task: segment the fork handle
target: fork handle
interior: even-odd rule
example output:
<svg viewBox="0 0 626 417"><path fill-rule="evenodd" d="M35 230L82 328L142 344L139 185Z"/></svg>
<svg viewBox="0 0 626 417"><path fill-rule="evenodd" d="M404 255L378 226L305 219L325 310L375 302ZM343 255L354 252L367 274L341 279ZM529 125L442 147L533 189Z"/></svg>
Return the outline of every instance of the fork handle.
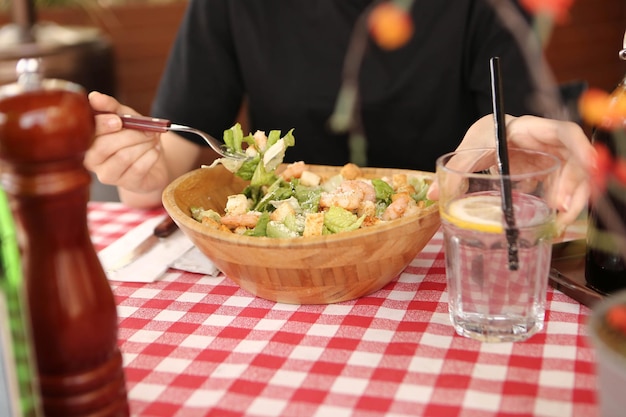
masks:
<svg viewBox="0 0 626 417"><path fill-rule="evenodd" d="M123 127L130 129L157 132L164 132L168 131L171 124L170 120L145 116L141 116L126 114L116 114L121 118ZM109 112L96 112L96 114L114 114Z"/></svg>

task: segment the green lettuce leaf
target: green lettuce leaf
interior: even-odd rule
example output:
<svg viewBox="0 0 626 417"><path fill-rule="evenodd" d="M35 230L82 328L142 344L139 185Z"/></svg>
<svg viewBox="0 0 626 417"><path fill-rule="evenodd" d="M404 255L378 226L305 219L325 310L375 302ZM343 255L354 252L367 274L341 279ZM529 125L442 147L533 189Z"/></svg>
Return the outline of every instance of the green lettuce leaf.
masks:
<svg viewBox="0 0 626 417"><path fill-rule="evenodd" d="M376 200L385 202L388 205L391 201L391 197L394 192L393 187L385 181L381 179L373 179L371 182L375 190L376 194Z"/></svg>
<svg viewBox="0 0 626 417"><path fill-rule="evenodd" d="M267 226L270 220L270 216L268 212L263 212L259 218L256 226L252 229L245 232L244 234L250 236L258 237L262 237L267 236Z"/></svg>
<svg viewBox="0 0 626 417"><path fill-rule="evenodd" d="M263 163L257 163L256 167L252 176L250 179L250 185L254 186L258 186L269 185L275 182L278 178L274 170L266 170Z"/></svg>
<svg viewBox="0 0 626 417"><path fill-rule="evenodd" d="M358 229L361 225L365 217L363 216L359 217L351 212L340 207L332 206L327 211L324 216L324 226L332 233L336 233Z"/></svg>
<svg viewBox="0 0 626 417"><path fill-rule="evenodd" d="M273 130L269 132L267 143L264 149L258 149L254 140L254 135L250 135L244 136L241 126L238 122L232 127L224 131L223 138L225 144L229 151L236 153L244 152L243 143L248 145L245 152L248 157L246 160L238 160L230 158L217 158L207 167L211 168L221 164L227 169L246 181L251 181L252 185L269 185L273 183L277 177L274 171L283 161L287 148L295 145L295 140L292 128L282 139L280 130Z"/></svg>
<svg viewBox="0 0 626 417"><path fill-rule="evenodd" d="M192 218L199 222L202 222L203 218L208 217L220 223L221 223L221 218L220 214L211 209L204 209L200 207L190 207L190 210Z"/></svg>
<svg viewBox="0 0 626 417"><path fill-rule="evenodd" d="M426 197L430 184L422 178L413 176L409 178L409 184L413 186L416 192L410 196L417 202L424 202L424 206L427 207L435 203L431 200Z"/></svg>
<svg viewBox="0 0 626 417"><path fill-rule="evenodd" d="M283 224L290 230L294 232L299 235L302 235L305 225L305 218L301 215L289 214L284 218Z"/></svg>
<svg viewBox="0 0 626 417"><path fill-rule="evenodd" d="M299 237L298 233L290 229L283 223L275 221L268 221L266 230L267 232L267 237L276 238L288 238Z"/></svg>
<svg viewBox="0 0 626 417"><path fill-rule="evenodd" d="M267 148L263 154L263 166L266 171L271 171L275 170L278 165L283 161L285 154L286 148L284 140L280 139L277 142Z"/></svg>
<svg viewBox="0 0 626 417"><path fill-rule="evenodd" d="M256 155L254 158L243 161L238 168L234 173L234 174L243 179L247 181L252 180L260 161L260 155ZM226 162L222 163L226 166ZM224 157L220 159L225 159Z"/></svg>
<svg viewBox="0 0 626 417"><path fill-rule="evenodd" d="M327 179L322 185L322 187L323 191L327 192L331 192L335 190L344 180L343 176L339 174L337 174Z"/></svg>
<svg viewBox="0 0 626 417"><path fill-rule="evenodd" d="M241 124L237 123L229 129L225 130L223 134L223 138L224 142L228 149L232 150L236 152L242 152L242 145L244 136Z"/></svg>
<svg viewBox="0 0 626 417"><path fill-rule="evenodd" d="M269 202L274 201L285 200L291 197L293 192L291 184L287 182L278 177L265 191L265 193L261 199L255 204L253 202L253 209L261 212L269 210L273 211L272 206Z"/></svg>
<svg viewBox="0 0 626 417"><path fill-rule="evenodd" d="M298 201L300 206L303 211L308 212L315 213L319 211L319 203L322 190L320 187L309 187L301 185L297 180L291 180L296 184L294 188L294 196Z"/></svg>

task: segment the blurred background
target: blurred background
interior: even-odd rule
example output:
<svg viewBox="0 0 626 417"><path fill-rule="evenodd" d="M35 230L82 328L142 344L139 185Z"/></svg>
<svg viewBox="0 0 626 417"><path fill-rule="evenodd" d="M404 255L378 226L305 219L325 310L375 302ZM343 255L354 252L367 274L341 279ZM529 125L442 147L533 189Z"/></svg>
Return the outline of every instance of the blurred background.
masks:
<svg viewBox="0 0 626 417"><path fill-rule="evenodd" d="M15 81L15 63L22 56L42 56L45 76L65 79L79 83L89 90L98 90L112 95L141 113L147 114L178 27L187 4L186 0L0 0L0 85ZM626 65L618 57L626 28L626 0L574 0L569 21L555 28L545 53L558 82L576 98L582 85L611 91L626 72ZM92 200L117 200L115 189L100 185L95 178L92 190ZM33 25L37 26L37 39L24 39L24 31Z"/></svg>

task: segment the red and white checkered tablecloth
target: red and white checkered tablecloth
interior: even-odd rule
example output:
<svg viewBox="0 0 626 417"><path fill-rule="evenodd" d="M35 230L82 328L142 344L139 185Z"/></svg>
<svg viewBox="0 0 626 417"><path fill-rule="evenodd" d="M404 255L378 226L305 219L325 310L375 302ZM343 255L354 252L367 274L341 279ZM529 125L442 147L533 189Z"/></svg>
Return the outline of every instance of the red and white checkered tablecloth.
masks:
<svg viewBox="0 0 626 417"><path fill-rule="evenodd" d="M123 353L132 416L248 416L252 417L283 416L339 417L348 416L460 416L465 417L514 416L597 417L595 357L585 334L588 309L556 290L549 289L546 329L526 342L498 344L482 343L456 335L448 319L442 236L439 232L396 281L370 296L340 304L299 306L279 304L251 296L223 275L211 277L171 270L162 280L151 284L111 282L118 306L120 347ZM101 250L136 225L163 212L131 210L118 203L89 203L89 223L95 247Z"/></svg>

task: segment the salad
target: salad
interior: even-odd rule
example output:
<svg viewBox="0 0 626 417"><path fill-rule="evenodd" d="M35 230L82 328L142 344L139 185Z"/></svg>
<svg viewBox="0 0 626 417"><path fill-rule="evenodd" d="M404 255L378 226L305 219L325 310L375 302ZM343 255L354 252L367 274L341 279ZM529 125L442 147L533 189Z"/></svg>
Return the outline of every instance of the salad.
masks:
<svg viewBox="0 0 626 417"><path fill-rule="evenodd" d="M245 136L239 123L224 132L224 141L229 150L246 153L247 157L244 161L221 157L205 168L211 168L220 164L237 176L249 182L241 193L229 196L223 214L200 207L191 207L191 214L194 219L210 227L232 233L277 238L288 238L339 233L390 221L419 212L433 202L425 197L430 181L418 175L397 174L389 178L365 179L360 168L350 163L343 166L337 174L328 178L323 178L310 170L303 161L290 164L282 171L276 170L282 163L287 149L296 144L292 129L282 136L280 130L271 130L268 135L261 131Z"/></svg>

